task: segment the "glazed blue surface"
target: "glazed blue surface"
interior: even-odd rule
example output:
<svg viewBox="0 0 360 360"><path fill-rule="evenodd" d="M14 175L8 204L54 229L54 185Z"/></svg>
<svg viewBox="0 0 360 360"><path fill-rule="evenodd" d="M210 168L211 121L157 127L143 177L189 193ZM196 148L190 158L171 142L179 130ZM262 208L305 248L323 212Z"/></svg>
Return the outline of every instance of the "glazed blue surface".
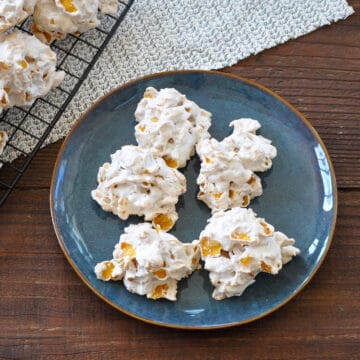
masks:
<svg viewBox="0 0 360 360"><path fill-rule="evenodd" d="M330 243L336 214L335 180L331 174L329 160L315 134L299 116L284 103L269 93L244 81L216 73L190 72L163 74L131 84L105 98L89 113L83 118L68 138L59 159L54 175L52 191L54 223L57 229L60 242L71 263L95 292L99 293L115 306L145 320L171 326L209 328L243 323L264 315L284 303L302 288L316 270L325 255ZM104 212L90 196L90 191L98 186L96 180L98 168L105 162L110 161L110 155L125 144L135 144L134 130L135 122L133 113L147 86L158 88L174 87L200 106L213 114L210 134L220 140L231 133L229 126L230 121L242 117L250 117L259 120L262 125L259 133L272 140L278 151L271 170L261 175L265 194L251 202L250 207L279 230L296 239L296 246L300 248L301 254L283 268L279 275L260 274L256 279L256 283L248 288L241 297L217 301L211 299L212 287L204 270L198 271L189 278L180 282L177 302L162 300L155 301L126 291L121 282L104 282L97 280L93 270L96 263L112 257L112 251L124 228L130 223L142 222L140 218L134 216L128 221L122 221L111 214ZM199 159L195 156L188 164L184 172L187 179L188 190L178 203L179 219L171 232L183 242L190 242L197 238L210 216L210 210L204 204L196 199L197 188L196 179L199 169Z"/></svg>

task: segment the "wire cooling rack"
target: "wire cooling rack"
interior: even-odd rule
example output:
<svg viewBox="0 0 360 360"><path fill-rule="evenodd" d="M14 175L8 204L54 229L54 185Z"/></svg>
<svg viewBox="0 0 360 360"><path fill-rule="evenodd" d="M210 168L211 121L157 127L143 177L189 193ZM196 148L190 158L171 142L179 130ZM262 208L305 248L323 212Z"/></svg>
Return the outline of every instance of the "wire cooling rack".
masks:
<svg viewBox="0 0 360 360"><path fill-rule="evenodd" d="M68 35L66 39L54 42L51 47L57 54L57 69L65 71L65 78L62 84L43 98L38 99L29 108L17 107L6 110L0 115L0 130L4 130L9 138L3 153L0 157L0 162L3 166L0 170L0 206L2 205L28 167L37 152L56 123L59 119L87 76L132 5L134 0L119 1L119 9L116 15L100 15L101 23L98 27L78 36ZM30 19L17 28L30 33ZM12 158L21 156L13 165L11 162ZM17 140L21 138L26 140L23 145ZM32 127L26 126L31 121ZM11 159L6 163L4 159Z"/></svg>

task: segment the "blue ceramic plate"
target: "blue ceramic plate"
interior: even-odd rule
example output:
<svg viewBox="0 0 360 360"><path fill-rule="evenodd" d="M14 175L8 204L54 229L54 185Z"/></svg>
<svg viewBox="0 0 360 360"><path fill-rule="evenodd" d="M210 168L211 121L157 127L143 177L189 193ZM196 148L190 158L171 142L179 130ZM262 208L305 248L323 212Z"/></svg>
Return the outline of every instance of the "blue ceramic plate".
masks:
<svg viewBox="0 0 360 360"><path fill-rule="evenodd" d="M54 169L51 191L51 210L54 227L64 254L78 275L101 298L119 310L136 318L155 324L173 327L199 329L226 327L246 323L264 316L282 306L298 293L310 280L325 257L330 245L335 225L337 205L337 197L334 173L328 154L319 136L304 117L288 103L273 92L251 81L222 73L198 71L183 71L152 75L130 83L116 90L96 103L75 125L63 144ZM127 292L121 282L103 282L97 279L93 270L97 262L111 258L113 249L125 226L142 221L134 216L128 221L122 221L111 214L103 211L90 197L90 191L95 188L98 168L110 159L110 155L125 144L136 144L134 134L134 112L147 86L158 88L174 87L213 114L210 131L212 136L220 140L230 134L229 121L243 117L255 118L263 125L259 133L272 140L278 151L271 170L261 175L264 191L262 196L252 201L250 205L259 216L263 217L277 229L296 239L296 244L302 253L283 268L279 275L260 274L253 285L240 297L217 301L211 299L212 287L204 270L195 272L190 278L180 282L177 302L153 300ZM183 242L190 242L198 237L210 215L209 209L201 202L196 199L197 188L196 179L199 169L199 160L195 155L184 170L189 190L178 202L179 220L171 232Z"/></svg>

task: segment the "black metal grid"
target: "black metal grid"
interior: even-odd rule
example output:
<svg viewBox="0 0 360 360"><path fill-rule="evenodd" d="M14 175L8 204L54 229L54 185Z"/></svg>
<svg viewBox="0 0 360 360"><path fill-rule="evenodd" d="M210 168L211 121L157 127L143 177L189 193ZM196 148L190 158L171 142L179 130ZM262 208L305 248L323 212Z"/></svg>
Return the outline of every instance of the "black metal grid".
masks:
<svg viewBox="0 0 360 360"><path fill-rule="evenodd" d="M34 157L80 87L127 13L132 5L134 0L119 1L119 9L116 15L100 15L101 23L98 27L78 36L68 35L66 39L54 42L51 47L57 54L57 69L65 72L65 79L59 88L53 90L45 97L37 100L29 108L17 107L5 110L0 116L0 130L5 130L8 135L9 139L0 158L0 163L4 165L0 170L0 207L4 202L28 167ZM20 155L20 159L16 161L15 165L11 163L5 163L4 158L8 152ZM29 33L30 19L17 28ZM36 124L36 131L26 126L28 120ZM16 141L19 136L27 140L24 147Z"/></svg>

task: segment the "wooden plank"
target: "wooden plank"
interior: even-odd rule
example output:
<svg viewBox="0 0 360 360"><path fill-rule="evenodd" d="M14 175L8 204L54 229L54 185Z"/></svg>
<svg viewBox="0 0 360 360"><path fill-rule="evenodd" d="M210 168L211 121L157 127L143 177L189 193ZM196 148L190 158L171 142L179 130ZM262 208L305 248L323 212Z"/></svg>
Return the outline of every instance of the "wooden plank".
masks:
<svg viewBox="0 0 360 360"><path fill-rule="evenodd" d="M236 352L261 356L263 349L254 345L254 335L260 339L263 346L270 347L274 358L281 358L283 353L295 359L306 358L319 359L330 351L333 359L341 359L344 354L355 357L360 337L360 322L354 322L360 311L360 304L353 295L360 292L358 276L360 269L360 246L358 241L360 234L360 191L341 191L339 195L339 215L335 238L327 258L318 273L304 291L283 308L264 319L238 328L208 332L189 332L165 329L145 324L121 314L99 299L84 285L71 268L61 252L50 224L50 215L47 208L48 189L28 190L21 189L16 191L4 208L0 210L0 329L7 329L0 333L0 355L21 358L30 353L34 356L42 354L46 359L59 358L97 358L110 359L117 352L124 352L134 358L158 356L164 358L164 348L169 359L191 356L198 360L202 356L210 358L221 353L223 358L230 358ZM293 351L302 344L306 344L301 353ZM34 234L27 234L26 229L36 229Z"/></svg>

